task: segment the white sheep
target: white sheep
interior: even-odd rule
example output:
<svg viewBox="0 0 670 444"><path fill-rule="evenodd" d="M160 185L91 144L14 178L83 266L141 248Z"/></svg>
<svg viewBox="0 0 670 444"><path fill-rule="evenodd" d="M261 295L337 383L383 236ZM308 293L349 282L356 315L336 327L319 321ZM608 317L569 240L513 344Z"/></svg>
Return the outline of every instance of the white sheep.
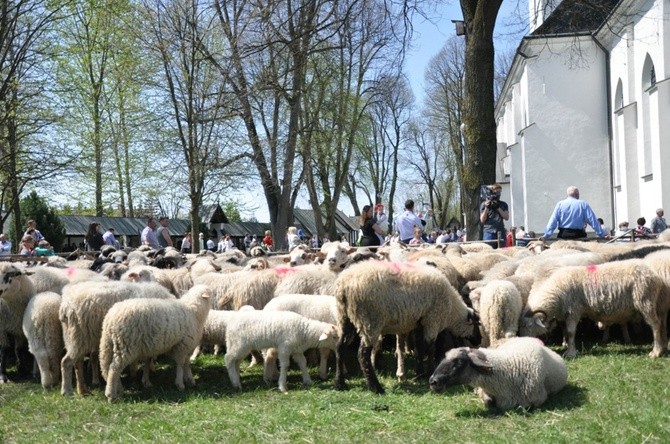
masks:
<svg viewBox="0 0 670 444"><path fill-rule="evenodd" d="M465 347L450 350L430 378L429 382L431 390L438 393L443 392L446 388L457 385L468 384L475 388L487 407L491 408L508 409L516 407L528 408L537 407L544 403L549 395L559 392L567 384L567 368L562 358L535 338L510 338L495 349L473 349Z"/></svg>
<svg viewBox="0 0 670 444"><path fill-rule="evenodd" d="M15 348L19 355L19 373L29 373L31 360L27 348L27 341L22 329L23 316L30 299L35 294L33 283L27 275L27 270L7 262L1 262L0 267L0 384L7 382L6 367L7 355L11 337L14 341Z"/></svg>
<svg viewBox="0 0 670 444"><path fill-rule="evenodd" d="M209 290L205 285L192 287L180 300L140 299L131 299L119 302L110 309L104 319L100 344L100 365L102 374L106 381L105 395L110 402L122 395L121 373L127 366L141 360L148 360L161 354L170 354L176 362L176 373L175 384L179 390L184 390L185 384L192 385L196 384L190 368L189 357L201 339L204 324L210 309ZM142 379L145 387L151 386L148 379L148 365L145 365L145 371Z"/></svg>
<svg viewBox="0 0 670 444"><path fill-rule="evenodd" d="M227 352L224 358L231 383L234 388L241 390L239 363L253 350L275 349L280 365L279 389L283 392L287 392L287 372L291 357L297 362L302 372L303 384L308 385L312 382L307 369L304 351L310 348L327 348L334 349L338 338L337 328L333 325L310 319L292 312L254 311L244 311L229 321L226 336L226 346ZM271 365L269 364L274 363L275 352L268 350L264 379L269 382Z"/></svg>
<svg viewBox="0 0 670 444"><path fill-rule="evenodd" d="M482 346L496 346L501 340L517 336L519 325L519 319L522 313L523 305L522 297L514 284L508 281L502 280L493 280L481 289L481 297L479 307L480 324L482 331Z"/></svg>
<svg viewBox="0 0 670 444"><path fill-rule="evenodd" d="M564 356L570 358L576 356L575 337L577 324L582 316L587 316L594 321L608 324L625 322L634 317L637 311L652 329L655 343L649 357L660 357L667 348L667 332L664 327L668 311L668 285L641 260L637 259L590 266L564 267L556 271L540 285L533 288L527 302L527 310L520 325L520 335L537 336L543 334L547 331L546 323L554 320L565 322L565 340L568 347Z"/></svg>
<svg viewBox="0 0 670 444"><path fill-rule="evenodd" d="M263 310L268 311L290 311L299 314L308 318L331 324L337 324L337 306L335 297L328 295L304 294L283 294L277 296L266 304ZM327 379L327 363L331 350L327 348L320 348L319 378L323 380Z"/></svg>
<svg viewBox="0 0 670 444"><path fill-rule="evenodd" d="M434 342L440 332L448 328L457 337L474 337L473 314L442 273L433 267L418 264L366 261L349 267L341 273L336 282L334 294L337 300L339 325L342 337L338 343L336 354L337 365L336 374L336 388L344 388L343 353L346 337L357 331L360 337L359 361L369 389L381 394L384 391L375 374L371 359L372 348L382 334L407 334L416 328L421 328L424 337L417 336L417 340L424 340L428 345L429 366L434 364ZM423 356L417 358L418 373L423 371Z"/></svg>
<svg viewBox="0 0 670 444"><path fill-rule="evenodd" d="M58 313L62 297L56 292L41 292L31 298L26 308L22 322L23 331L28 341L29 349L35 358L39 371L42 386L46 389L54 387L58 384L60 375L60 362L64 352L64 347L61 324L58 318Z"/></svg>
<svg viewBox="0 0 670 444"><path fill-rule="evenodd" d="M72 376L73 366L76 371L78 394L84 394L88 392L83 373L83 361L86 356L97 351L99 346L103 320L109 309L116 303L125 299L142 298L174 299L173 295L160 285L155 283L140 283L117 281L107 282L86 282L70 284L64 287L59 312L59 319L63 328L63 336L66 352L61 362L62 395L72 396ZM94 383L97 379L97 373L94 373ZM98 367L93 364L94 372Z"/></svg>

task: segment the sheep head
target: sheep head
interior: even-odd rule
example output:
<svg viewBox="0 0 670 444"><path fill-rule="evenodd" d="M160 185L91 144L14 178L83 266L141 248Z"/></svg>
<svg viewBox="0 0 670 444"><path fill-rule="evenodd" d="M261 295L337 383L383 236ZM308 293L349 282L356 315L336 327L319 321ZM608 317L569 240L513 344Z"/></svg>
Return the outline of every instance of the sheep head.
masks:
<svg viewBox="0 0 670 444"><path fill-rule="evenodd" d="M491 373L492 367L485 354L480 350L467 347L451 349L445 356L429 379L430 388L433 392L442 393L448 388L453 386L467 384L475 380L482 374L486 374Z"/></svg>
<svg viewBox="0 0 670 444"><path fill-rule="evenodd" d="M528 310L522 315L519 327L519 332L520 336L532 336L537 337L546 334L548 329L546 325L546 322L548 318L546 312L539 310L533 311Z"/></svg>

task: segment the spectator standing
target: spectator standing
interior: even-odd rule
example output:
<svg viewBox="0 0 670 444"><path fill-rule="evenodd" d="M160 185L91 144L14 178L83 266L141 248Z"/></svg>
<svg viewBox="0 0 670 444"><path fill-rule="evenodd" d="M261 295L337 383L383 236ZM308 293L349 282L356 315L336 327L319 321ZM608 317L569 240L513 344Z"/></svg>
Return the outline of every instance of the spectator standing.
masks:
<svg viewBox="0 0 670 444"><path fill-rule="evenodd" d="M219 241L217 245L217 249L216 252L219 253L223 253L225 252L227 248L227 244L224 236L221 236Z"/></svg>
<svg viewBox="0 0 670 444"><path fill-rule="evenodd" d="M100 251L101 247L105 244L102 233L100 231L101 225L97 222L91 222L89 226L85 239L87 243L89 249L93 251Z"/></svg>
<svg viewBox="0 0 670 444"><path fill-rule="evenodd" d="M262 241L262 244L265 245L268 250L272 250L273 242L273 240L271 236L271 232L270 230L266 230L265 232L265 236Z"/></svg>
<svg viewBox="0 0 670 444"><path fill-rule="evenodd" d="M251 237L250 233L247 233L244 238L243 243L245 251L245 252L249 250L251 242Z"/></svg>
<svg viewBox="0 0 670 444"><path fill-rule="evenodd" d="M421 219L414 214L414 200L408 199L405 203L405 211L395 219L396 230L398 231L400 241L407 244L414 238L414 228L417 227L421 228L423 225Z"/></svg>
<svg viewBox="0 0 670 444"><path fill-rule="evenodd" d="M558 202L549 220L543 238L549 238L557 227L559 232L557 237L561 239L577 239L586 237L585 229L586 224L590 225L596 232L599 237L610 238L609 234L602 228L589 204L583 200L579 200L580 195L577 187L570 185L567 189L567 198Z"/></svg>
<svg viewBox="0 0 670 444"><path fill-rule="evenodd" d="M199 251L202 252L205 248L206 244L204 238L204 233L199 233Z"/></svg>
<svg viewBox="0 0 670 444"><path fill-rule="evenodd" d="M211 251L215 251L215 247L216 249L214 242L211 238L209 238L206 243L207 247L207 249Z"/></svg>
<svg viewBox="0 0 670 444"><path fill-rule="evenodd" d="M503 187L497 183L489 186L490 193L486 199L480 204L480 221L482 225L482 240L487 241L497 240L499 235L501 239L506 240L506 232L504 222L509 219L508 204L500 199L500 195ZM494 248L498 247L498 242L489 244Z"/></svg>
<svg viewBox="0 0 670 444"><path fill-rule="evenodd" d="M362 246L377 246L381 245L381 238L383 234L382 230L377 224L374 218L373 207L370 205L365 205L362 209L359 225L362 233L362 236L360 244Z"/></svg>
<svg viewBox="0 0 670 444"><path fill-rule="evenodd" d="M299 236L298 235L298 231L296 227L292 226L288 228L287 233L287 247L289 251L290 251L297 246L301 244L301 240Z"/></svg>
<svg viewBox="0 0 670 444"><path fill-rule="evenodd" d="M385 237L388 232L388 218L384 210L384 205L380 203L375 205L375 213L374 218L378 227L380 228L383 234L379 235L381 244L385 243Z"/></svg>
<svg viewBox="0 0 670 444"><path fill-rule="evenodd" d="M114 232L116 230L112 227L109 227L107 231L103 234L103 239L105 244L112 246L117 249L119 249L120 245L118 241L116 240Z"/></svg>
<svg viewBox="0 0 670 444"><path fill-rule="evenodd" d="M157 224L153 217L149 217L147 220L147 225L143 230L141 234L141 244L146 245L156 250L161 249L157 239L155 231Z"/></svg>
<svg viewBox="0 0 670 444"><path fill-rule="evenodd" d="M181 246L180 250L182 254L187 254L191 253L192 243L192 239L191 234L190 232L186 232L185 234L184 232L184 237L182 240Z"/></svg>
<svg viewBox="0 0 670 444"><path fill-rule="evenodd" d="M160 246L164 248L169 246L173 246L173 243L169 233L168 224L169 226L169 218L166 216L161 216L159 219L159 225L156 231L156 235L157 241Z"/></svg>
<svg viewBox="0 0 670 444"><path fill-rule="evenodd" d="M36 243L42 240L44 240L44 236L41 233L37 228L37 225L35 220L31 219L27 221L26 231L24 235L28 234L31 235ZM32 231L29 233L30 229L35 231Z"/></svg>
<svg viewBox="0 0 670 444"><path fill-rule="evenodd" d="M668 228L667 222L664 218L664 211L661 207L656 210L656 216L651 220L650 227L653 234L657 234L663 231Z"/></svg>
<svg viewBox="0 0 670 444"><path fill-rule="evenodd" d="M12 252L12 244L7 238L6 234L2 233L1 235L0 233L0 256L6 255L10 255Z"/></svg>

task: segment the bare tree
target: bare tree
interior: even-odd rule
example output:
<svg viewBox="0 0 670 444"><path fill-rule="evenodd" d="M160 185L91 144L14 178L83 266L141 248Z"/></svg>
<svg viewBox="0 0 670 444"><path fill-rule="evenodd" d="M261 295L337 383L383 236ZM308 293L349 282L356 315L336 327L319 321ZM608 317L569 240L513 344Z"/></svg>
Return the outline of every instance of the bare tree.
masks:
<svg viewBox="0 0 670 444"><path fill-rule="evenodd" d="M201 54L199 47L204 42L217 42L217 37L210 8L198 0L180 1L155 1L145 3L145 10L151 31L150 49L157 54L163 69L161 82L166 85L166 105L170 111L164 115L171 123L170 127L175 139L167 142L177 146L179 155L171 159L167 164L183 166L182 172L187 178L191 225L195 234L200 224L199 210L207 193L215 192L214 185L221 185L221 180L216 180L221 172L249 154L244 152L232 153L226 143L224 123L231 115L227 85L222 82L217 71ZM194 251L199 251L196 243Z"/></svg>

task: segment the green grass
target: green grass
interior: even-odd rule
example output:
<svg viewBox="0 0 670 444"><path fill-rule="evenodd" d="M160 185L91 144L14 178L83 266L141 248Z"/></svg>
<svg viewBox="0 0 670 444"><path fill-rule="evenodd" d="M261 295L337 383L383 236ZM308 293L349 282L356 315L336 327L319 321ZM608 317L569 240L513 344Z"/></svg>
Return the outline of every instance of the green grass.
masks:
<svg viewBox="0 0 670 444"><path fill-rule="evenodd" d="M324 442L372 442L395 443L454 442L569 443L596 442L617 443L670 442L670 403L669 392L670 358L651 359L647 357L651 345L627 346L613 344L605 347L589 345L577 358L568 362L569 382L566 388L540 408L528 411L519 409L506 412L487 411L469 388L458 387L438 396L430 392L425 381L396 382L392 375L394 368L390 354L383 359L389 370L380 376L388 394L380 396L368 392L360 375L349 379L349 391L334 391L331 381L317 382L310 388L301 387L299 371L289 372L289 392L285 394L264 385L259 367L242 373L243 392L235 393L231 390L222 357L204 356L193 367L199 385L183 392L173 389L174 368L161 364L152 378L155 388L142 390L133 381L123 380L126 391L122 399L112 404L108 403L101 388L94 389L90 397L63 398L58 391L45 391L35 382L15 382L0 386L0 442ZM408 361L408 370L413 371L413 363Z"/></svg>

